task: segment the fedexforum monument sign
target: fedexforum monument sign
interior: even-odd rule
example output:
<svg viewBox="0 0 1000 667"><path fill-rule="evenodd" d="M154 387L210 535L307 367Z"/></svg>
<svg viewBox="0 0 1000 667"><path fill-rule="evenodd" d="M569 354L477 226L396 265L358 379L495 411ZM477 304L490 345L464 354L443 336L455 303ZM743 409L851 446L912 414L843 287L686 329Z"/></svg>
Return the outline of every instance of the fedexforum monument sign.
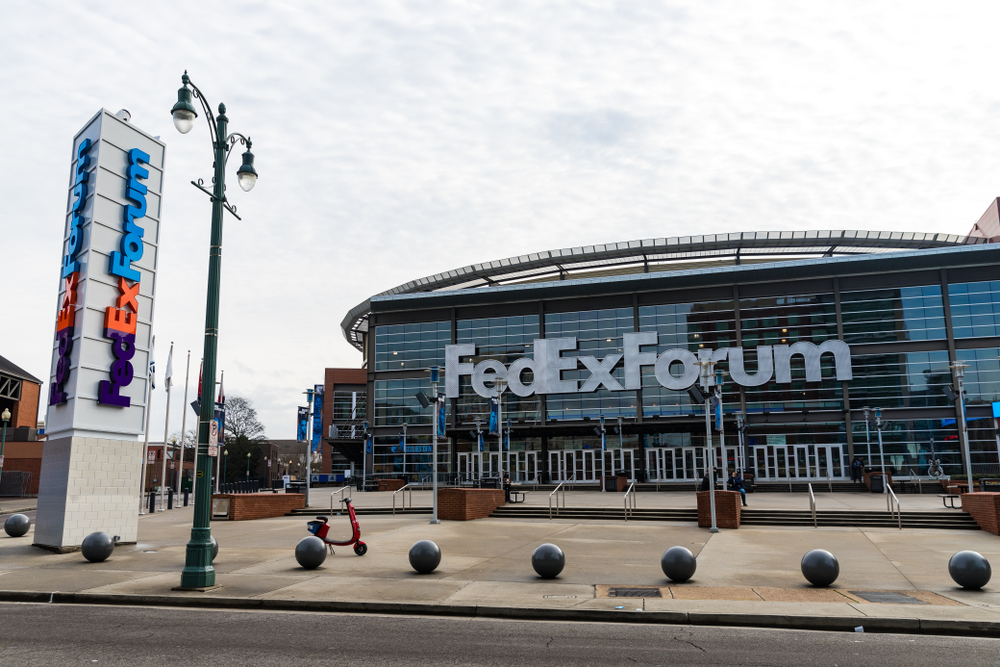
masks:
<svg viewBox="0 0 1000 667"><path fill-rule="evenodd" d="M601 359L591 356L562 356L562 352L577 350L576 337L537 339L533 342L534 356L517 359L509 367L496 360L487 359L476 364L462 362L463 358L476 355L476 346L472 344L447 345L445 349L446 365L446 394L450 399L459 397L459 376L470 376L473 389L479 396L490 397L497 394L495 381L502 378L511 392L518 396L592 392L602 387L611 391L641 389L641 367L653 367L657 381L667 389L682 391L696 383L700 376L699 361L728 361L730 377L739 385L751 387L764 385L773 379L778 383L791 384L791 359L797 354L804 359L806 382L821 382L821 356L827 352L833 356L837 380L848 381L853 378L849 345L841 341L829 340L818 345L808 342L771 346L763 345L756 348L757 372L749 375L744 368L744 348L698 349L698 355L684 348L670 349L658 355L653 351L643 351L643 347L657 346L658 337L655 331L623 334L623 354L611 354ZM563 371L575 371L581 363L592 374L584 381L562 378ZM611 374L624 358L624 385ZM529 385L523 378L524 371L532 371L533 379ZM709 380L710 385L716 381L713 375Z"/></svg>
<svg viewBox="0 0 1000 667"><path fill-rule="evenodd" d="M142 446L134 437L142 433L146 422L148 366L158 255L158 242L165 145L139 130L123 118L101 110L78 132L73 144L51 370L35 537L36 545L61 549L79 546L86 535L100 529L128 542L136 540Z"/></svg>

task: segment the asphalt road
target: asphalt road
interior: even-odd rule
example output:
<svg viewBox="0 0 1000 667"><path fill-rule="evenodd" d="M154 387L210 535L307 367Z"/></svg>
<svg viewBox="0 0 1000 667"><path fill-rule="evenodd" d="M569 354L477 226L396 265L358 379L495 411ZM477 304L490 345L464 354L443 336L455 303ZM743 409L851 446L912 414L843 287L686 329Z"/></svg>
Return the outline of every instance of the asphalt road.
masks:
<svg viewBox="0 0 1000 667"><path fill-rule="evenodd" d="M240 612L209 610L34 604L0 604L0 667L39 665L172 665L209 664L215 666L356 665L492 665L506 667L528 665L612 666L616 665L837 666L906 665L910 667L957 665L972 667L1000 665L1000 640L922 636L556 622L508 622L495 620L296 613Z"/></svg>

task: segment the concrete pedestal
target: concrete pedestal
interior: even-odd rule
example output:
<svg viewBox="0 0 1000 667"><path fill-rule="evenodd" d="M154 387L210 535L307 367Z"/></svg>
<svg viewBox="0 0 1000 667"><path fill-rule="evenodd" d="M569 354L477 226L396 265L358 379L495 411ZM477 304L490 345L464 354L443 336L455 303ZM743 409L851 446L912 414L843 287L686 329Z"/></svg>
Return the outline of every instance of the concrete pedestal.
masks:
<svg viewBox="0 0 1000 667"><path fill-rule="evenodd" d="M135 542L137 538L140 481L143 446L141 442L78 437L48 439L44 444L34 538L36 546L59 551L70 551L78 549L87 535L97 530L120 538L119 543Z"/></svg>

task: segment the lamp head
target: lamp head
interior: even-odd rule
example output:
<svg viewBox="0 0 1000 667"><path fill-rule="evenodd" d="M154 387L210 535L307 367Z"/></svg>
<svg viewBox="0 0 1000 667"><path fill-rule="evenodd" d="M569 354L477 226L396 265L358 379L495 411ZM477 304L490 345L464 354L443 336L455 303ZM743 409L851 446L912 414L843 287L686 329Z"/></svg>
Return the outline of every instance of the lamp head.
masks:
<svg viewBox="0 0 1000 667"><path fill-rule="evenodd" d="M177 101L170 111L176 128L182 134L187 134L193 128L194 122L197 117L197 113L192 101L192 92L187 85L189 80L186 70L182 78L183 85L178 91L178 97Z"/></svg>
<svg viewBox="0 0 1000 667"><path fill-rule="evenodd" d="M426 408L430 406L430 402L427 397L421 389L415 393L415 395L422 408L426 409Z"/></svg>
<svg viewBox="0 0 1000 667"><path fill-rule="evenodd" d="M250 149L251 143L248 138L247 145L247 149L242 155L243 163L237 172L238 182L240 186L245 192L249 192L255 185L258 175L254 167L254 156Z"/></svg>
<svg viewBox="0 0 1000 667"><path fill-rule="evenodd" d="M5 408L0 416L0 418L3 422L7 422L10 421L11 417L11 413L10 413L9 409Z"/></svg>

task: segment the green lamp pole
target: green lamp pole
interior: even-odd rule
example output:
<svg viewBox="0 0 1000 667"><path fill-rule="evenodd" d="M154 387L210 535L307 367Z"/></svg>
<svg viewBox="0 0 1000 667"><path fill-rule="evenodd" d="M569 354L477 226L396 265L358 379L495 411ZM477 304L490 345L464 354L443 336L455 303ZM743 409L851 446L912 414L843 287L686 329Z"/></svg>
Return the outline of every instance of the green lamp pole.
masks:
<svg viewBox="0 0 1000 667"><path fill-rule="evenodd" d="M2 473L4 460L5 438L7 425L11 418L11 413L6 407L1 414L0 412L0 420L2 420L2 436L0 436L0 477L2 477Z"/></svg>
<svg viewBox="0 0 1000 667"><path fill-rule="evenodd" d="M221 273L222 221L224 209L240 219L226 197L225 178L226 163L237 141L248 148L242 155L243 163L237 171L239 185L245 191L251 190L257 179L250 139L238 133L227 133L228 120L225 104L218 105L219 116L215 116L200 90L192 83L185 70L177 101L171 111L175 126L180 133L187 134L193 127L198 114L192 102L192 95L199 100L208 122L214 151L214 174L212 191L207 190L200 179L191 183L210 196L212 203L212 215L205 334L202 401L198 430L198 461L195 481L196 487L192 534L186 549L185 567L182 571L180 589L202 589L215 586L215 571L213 566L210 523L212 459L208 456L209 426L214 417L214 384L216 365Z"/></svg>

